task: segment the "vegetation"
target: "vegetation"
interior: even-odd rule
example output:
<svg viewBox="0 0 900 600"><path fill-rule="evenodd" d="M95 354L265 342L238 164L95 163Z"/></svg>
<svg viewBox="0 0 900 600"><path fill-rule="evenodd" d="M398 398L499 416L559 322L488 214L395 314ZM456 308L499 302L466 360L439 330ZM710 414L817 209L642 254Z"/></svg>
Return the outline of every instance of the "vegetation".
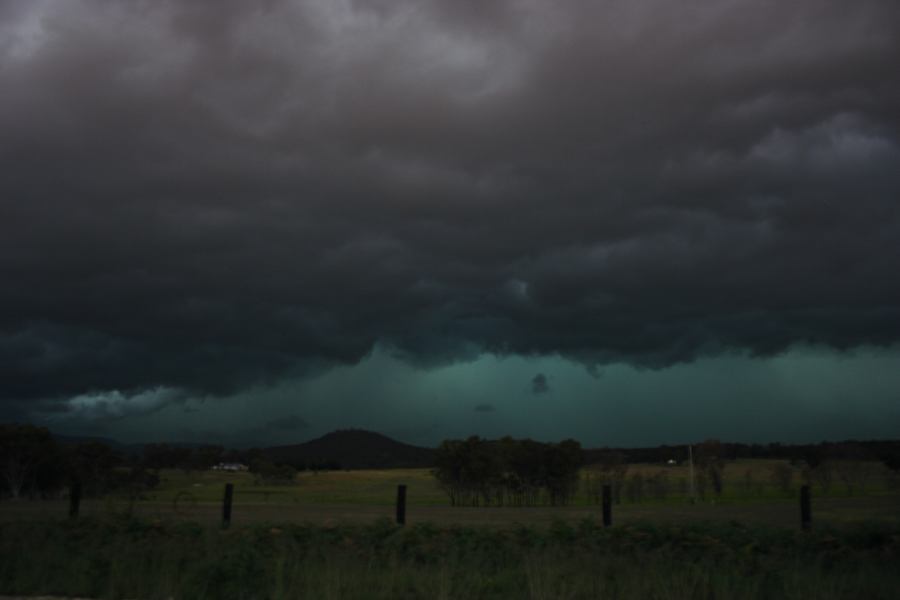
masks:
<svg viewBox="0 0 900 600"><path fill-rule="evenodd" d="M303 479L294 474L352 468L435 466L438 479L454 504L531 506L537 504L597 504L602 485L611 484L616 502L666 501L686 496L690 487L684 470L685 447L661 446L653 449L583 450L572 440L556 445L508 438L494 442L483 440L447 441L439 451L411 446L371 432L359 430L338 431L304 444L263 449L227 450L219 446L185 446L162 444L129 447L111 446L96 440L58 441L48 430L28 425L0 424L0 498L58 498L74 480L80 482L87 497L123 492L139 500L155 487L164 472L177 469L187 474L205 472L220 461L248 464L257 487L298 485ZM811 483L818 495L863 494L886 477L871 465L875 464L895 474L887 480L900 483L900 441L847 442L797 446L729 444L711 440L695 446L695 486L701 500L727 501L736 497L790 495L799 483ZM755 456L765 456L768 470L764 474L742 466L761 463ZM585 466L578 474L579 456Z"/></svg>
<svg viewBox="0 0 900 600"><path fill-rule="evenodd" d="M887 464L851 456L786 460L732 459L713 441L695 448L699 503L689 503L688 467L683 464L634 464L618 450L594 455L596 462L577 468L581 449L574 443L547 445L527 440L469 440L445 443L439 468L345 471L298 471L257 451L235 455L216 447L190 448L156 445L139 455L124 455L94 441L60 445L44 430L22 426L0 427L0 466L5 466L0 496L0 594L53 594L99 598L508 598L891 598L900 580L893 566L900 546L900 476ZM601 482L613 483L617 501L612 528L604 529L595 522ZM814 488L813 531L800 533L795 494L802 483ZM408 525L401 529L381 517L391 516L398 483L409 485ZM66 520L68 481L81 481L86 496L79 519ZM223 483L234 484L233 527L219 530ZM212 471L209 466L223 460L247 461L250 472ZM457 506L450 506L447 490L456 482Z"/></svg>
<svg viewBox="0 0 900 600"><path fill-rule="evenodd" d="M25 425L0 425L0 496L8 496L15 499L25 496L30 498L43 497L62 486L65 476L65 467L63 455L52 436L46 429Z"/></svg>
<svg viewBox="0 0 900 600"><path fill-rule="evenodd" d="M129 460L105 444L93 440L74 444L60 444L46 429L28 425L0 425L0 498L21 499L45 499L57 497L73 483L79 483L85 496L100 496L112 493L122 493L136 500L146 491L154 488L159 482L157 471L149 468L147 460Z"/></svg>
<svg viewBox="0 0 900 600"><path fill-rule="evenodd" d="M590 519L573 525L559 522L545 528L523 527L500 529L437 526L426 523L399 529L386 519L366 525L319 526L287 524L268 524L223 531L190 523L145 520L118 515L106 519L0 524L0 594L54 594L99 598L277 599L282 598L622 598L818 598L894 598L900 579L895 563L900 556L900 528L870 527L804 533L738 525L640 525L605 529Z"/></svg>
<svg viewBox="0 0 900 600"><path fill-rule="evenodd" d="M580 444L573 440L566 440L557 444L546 444L527 439L517 440L507 437L494 441L485 440L475 436L463 440L447 440L442 443L436 453L434 474L449 497L451 506L534 506L544 502L554 506L568 504L574 497L578 485L582 454Z"/></svg>
<svg viewBox="0 0 900 600"><path fill-rule="evenodd" d="M594 456L595 463L588 466L584 471L582 477L587 503L598 504L602 501L602 487L610 484L614 501L618 504L622 499L622 491L625 484L629 466L625 460L625 455L620 452L610 451Z"/></svg>
<svg viewBox="0 0 900 600"><path fill-rule="evenodd" d="M874 460L882 462L894 470L900 470L900 440L851 440L836 442L823 442L816 444L784 444L776 442L765 444L750 444L721 442L717 440L708 440L716 447L717 455L725 461L744 460L778 460L801 461L814 467L820 462L826 460L854 461L865 460ZM622 454L625 463L660 464L672 460L679 462L687 461L687 448L683 445L678 446L662 445L654 447L615 449L601 448L585 450L585 462L589 465L600 461L598 456L614 451Z"/></svg>
<svg viewBox="0 0 900 600"><path fill-rule="evenodd" d="M255 485L293 485L296 480L296 472L295 468L289 465L276 465L268 461L262 460L253 463L254 481Z"/></svg>

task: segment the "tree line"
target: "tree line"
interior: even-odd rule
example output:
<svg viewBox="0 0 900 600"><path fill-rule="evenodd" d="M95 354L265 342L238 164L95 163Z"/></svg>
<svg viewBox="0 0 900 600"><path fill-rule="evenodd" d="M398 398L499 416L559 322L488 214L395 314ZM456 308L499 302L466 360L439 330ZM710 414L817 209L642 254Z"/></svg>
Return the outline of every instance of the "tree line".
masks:
<svg viewBox="0 0 900 600"><path fill-rule="evenodd" d="M489 440L473 436L463 440L444 440L436 450L434 474L453 506L532 506L541 504L564 505L570 502L577 490L583 450L577 441L569 439L556 444L507 437L497 440Z"/></svg>
<svg viewBox="0 0 900 600"><path fill-rule="evenodd" d="M653 474L629 472L629 463L636 462L628 450L582 450L579 443L570 439L555 445L507 437L496 441L472 437L443 442L434 454L434 473L453 505L478 506L560 504L569 503L579 485L579 467L583 464L580 483L589 502L599 502L603 484L611 485L615 502L666 498L670 493L687 494L687 480L670 478L665 469ZM262 449L228 450L220 446L185 446L149 443L141 448L115 448L98 441L69 442L57 440L47 429L25 424L0 424L0 498L55 498L75 480L87 496L122 493L137 497L158 485L161 469L205 470L222 461L247 464L258 485L289 485L296 482L296 471L340 469L335 461L274 460ZM774 443L765 447L708 440L693 447L695 496L702 500L723 495L726 466L752 448L754 457L782 458L788 461L770 465L770 472L762 475L752 470L732 474L728 485L742 486L745 491L762 495L765 485L790 495L795 474L824 494L839 486L849 495L864 490L873 471L865 465L876 459L897 473L900 469L900 442L845 442L788 446ZM684 463L687 447L662 446L658 457L664 465L671 459Z"/></svg>
<svg viewBox="0 0 900 600"><path fill-rule="evenodd" d="M136 498L159 485L161 469L177 469L186 472L207 470L220 463L240 463L248 466L256 485L289 485L295 483L297 471L308 470L315 471L339 469L340 465L334 461L316 460L283 462L270 460L265 451L257 448L235 450L216 445L191 446L157 443L136 447L114 447L96 440L74 441L58 440L48 429L28 424L0 424L0 498L46 499L58 496L77 481L86 497L118 493Z"/></svg>
<svg viewBox="0 0 900 600"><path fill-rule="evenodd" d="M723 460L732 461L740 459L766 459L803 460L813 466L827 460L865 460L880 461L893 470L900 470L900 440L846 440L837 442L824 442L812 444L788 444L776 442L765 444L751 444L716 441L718 456ZM585 462L589 464L603 462L604 456L613 453L620 453L626 463L664 463L669 460L674 460L680 463L687 459L687 445L662 445L655 447L629 448L594 448L584 450Z"/></svg>
<svg viewBox="0 0 900 600"><path fill-rule="evenodd" d="M136 498L144 491L154 488L159 482L158 474L141 461L133 459L98 441L87 441L69 444L59 443L47 429L25 424L0 424L0 498L12 498L46 499L57 496L66 488L76 482L81 485L82 493L87 496L101 495L113 492L121 492Z"/></svg>

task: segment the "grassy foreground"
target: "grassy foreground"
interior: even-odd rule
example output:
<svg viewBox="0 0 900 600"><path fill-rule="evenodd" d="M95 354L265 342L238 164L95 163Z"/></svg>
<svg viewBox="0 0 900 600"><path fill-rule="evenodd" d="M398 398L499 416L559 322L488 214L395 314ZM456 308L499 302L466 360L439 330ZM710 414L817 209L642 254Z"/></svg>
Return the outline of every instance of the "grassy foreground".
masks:
<svg viewBox="0 0 900 600"><path fill-rule="evenodd" d="M604 529L590 519L573 524L558 522L546 528L520 527L501 529L420 524L400 528L385 520L365 525L252 525L224 531L190 522L149 520L122 515L66 521L38 521L0 524L0 594L50 594L99 598L188 599L387 598L681 599L710 598L895 598L900 585L900 526L875 525L807 532L732 524L632 525Z"/></svg>

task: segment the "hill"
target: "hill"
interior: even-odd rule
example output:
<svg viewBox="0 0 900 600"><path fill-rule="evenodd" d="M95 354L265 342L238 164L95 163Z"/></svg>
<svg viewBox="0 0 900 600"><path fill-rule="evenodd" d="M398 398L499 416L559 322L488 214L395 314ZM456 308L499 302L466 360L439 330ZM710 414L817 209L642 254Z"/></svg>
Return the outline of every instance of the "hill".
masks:
<svg viewBox="0 0 900 600"><path fill-rule="evenodd" d="M313 464L329 464L346 469L363 469L410 468L429 467L433 465L434 450L402 443L381 434L365 430L351 429L334 431L314 440L299 444L272 447L262 450L267 458L273 462L305 466Z"/></svg>

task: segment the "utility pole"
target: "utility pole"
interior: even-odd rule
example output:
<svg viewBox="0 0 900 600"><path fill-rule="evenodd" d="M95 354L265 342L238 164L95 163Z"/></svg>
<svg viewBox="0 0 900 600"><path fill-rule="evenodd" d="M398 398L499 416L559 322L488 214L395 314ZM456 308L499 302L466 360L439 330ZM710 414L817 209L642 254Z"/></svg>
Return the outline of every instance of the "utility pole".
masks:
<svg viewBox="0 0 900 600"><path fill-rule="evenodd" d="M690 500L692 504L696 501L695 495L694 478L694 473L692 453L692 447L693 446L689 445L689 468L690 490Z"/></svg>

